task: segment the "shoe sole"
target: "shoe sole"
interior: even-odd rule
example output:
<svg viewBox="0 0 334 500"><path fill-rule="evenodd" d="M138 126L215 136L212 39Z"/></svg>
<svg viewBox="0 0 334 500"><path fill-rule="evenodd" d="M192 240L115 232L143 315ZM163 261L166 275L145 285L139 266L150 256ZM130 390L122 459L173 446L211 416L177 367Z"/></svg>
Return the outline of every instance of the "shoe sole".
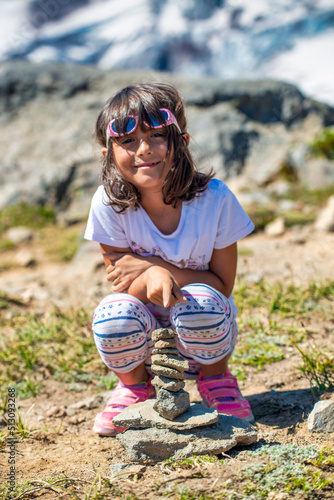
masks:
<svg viewBox="0 0 334 500"><path fill-rule="evenodd" d="M99 429L95 427L93 427L93 432L100 435L101 436L110 437L114 437L116 436L118 432L114 429L106 428Z"/></svg>

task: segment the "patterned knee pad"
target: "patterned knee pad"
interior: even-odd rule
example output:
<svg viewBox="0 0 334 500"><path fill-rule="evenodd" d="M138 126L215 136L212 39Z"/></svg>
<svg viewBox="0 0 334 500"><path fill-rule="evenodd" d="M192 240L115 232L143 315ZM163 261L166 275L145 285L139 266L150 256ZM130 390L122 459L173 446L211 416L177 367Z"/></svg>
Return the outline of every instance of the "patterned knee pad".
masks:
<svg viewBox="0 0 334 500"><path fill-rule="evenodd" d="M210 286L202 284L194 284L186 286L182 289L184 294L188 300L186 304L179 302L172 308L171 315L171 322L178 334L180 353L188 359L190 358L201 364L212 364L222 359L229 354L235 343L236 327L234 317L234 312L230 303L225 296Z"/></svg>
<svg viewBox="0 0 334 500"><path fill-rule="evenodd" d="M157 323L155 319L142 302L130 295L123 293L115 293L104 298L96 309L94 315L92 327L93 329L95 342L100 355L105 364L111 369L120 373L127 373L137 366L147 358L149 352L153 347L153 343L151 340L151 333L157 327Z"/></svg>

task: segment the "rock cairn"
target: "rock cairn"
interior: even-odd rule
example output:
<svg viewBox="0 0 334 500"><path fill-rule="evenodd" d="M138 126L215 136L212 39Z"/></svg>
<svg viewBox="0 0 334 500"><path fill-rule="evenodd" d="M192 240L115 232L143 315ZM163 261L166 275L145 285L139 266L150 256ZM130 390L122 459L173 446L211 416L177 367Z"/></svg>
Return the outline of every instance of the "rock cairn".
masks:
<svg viewBox="0 0 334 500"><path fill-rule="evenodd" d="M170 329L162 328L153 332L152 337L155 343L155 348L152 353L152 371L156 374L152 382L156 386L157 394L156 399L151 399L129 406L113 419L115 427L123 427L127 429L115 437L124 448L130 461L148 464L159 462L172 457L176 459L186 458L194 455L220 454L237 445L246 445L254 443L257 439L256 430L247 422L238 418L227 415L219 415L216 409L204 408L201 403L194 403L190 404L188 392L184 391L185 381L184 371L188 368L188 362L181 358L176 347L177 343L176 334Z"/></svg>
<svg viewBox="0 0 334 500"><path fill-rule="evenodd" d="M152 332L152 338L155 343L155 347L152 353L152 364L151 368L155 375L152 383L155 387L157 392L157 397L153 408L158 412L160 416L169 420L173 420L178 416L186 412L190 406L190 402L189 393L184 390L185 383L184 381L185 377L183 372L189 368L188 362L180 357L177 347L177 334L171 329L162 328Z"/></svg>

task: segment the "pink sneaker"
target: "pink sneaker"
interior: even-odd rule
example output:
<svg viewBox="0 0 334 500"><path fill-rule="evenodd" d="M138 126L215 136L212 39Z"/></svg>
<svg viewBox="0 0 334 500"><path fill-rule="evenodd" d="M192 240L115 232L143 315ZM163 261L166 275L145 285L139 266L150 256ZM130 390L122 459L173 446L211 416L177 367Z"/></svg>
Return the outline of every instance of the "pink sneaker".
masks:
<svg viewBox="0 0 334 500"><path fill-rule="evenodd" d="M120 382L113 391L112 395L107 402L106 409L102 412L97 414L94 424L93 431L102 436L114 436L118 433L122 432L128 428L115 427L112 422L113 418L120 413L125 408L139 402L143 402L147 400L155 397L155 390L151 383L151 379L149 379L147 383L144 383L133 386L126 386Z"/></svg>
<svg viewBox="0 0 334 500"><path fill-rule="evenodd" d="M217 409L218 413L235 416L250 422L255 421L250 405L247 400L243 398L239 389L237 380L229 370L223 375L205 377L201 370L197 384L199 392L207 407Z"/></svg>

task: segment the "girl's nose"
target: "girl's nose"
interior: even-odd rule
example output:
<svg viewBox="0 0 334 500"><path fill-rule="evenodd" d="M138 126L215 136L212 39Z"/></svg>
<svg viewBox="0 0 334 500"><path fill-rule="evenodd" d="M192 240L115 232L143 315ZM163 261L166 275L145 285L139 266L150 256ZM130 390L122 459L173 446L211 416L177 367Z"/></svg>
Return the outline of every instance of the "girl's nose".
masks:
<svg viewBox="0 0 334 500"><path fill-rule="evenodd" d="M146 154L151 153L151 148L149 140L145 138L141 138L143 139L140 139L138 147L137 152L138 155L142 155Z"/></svg>

